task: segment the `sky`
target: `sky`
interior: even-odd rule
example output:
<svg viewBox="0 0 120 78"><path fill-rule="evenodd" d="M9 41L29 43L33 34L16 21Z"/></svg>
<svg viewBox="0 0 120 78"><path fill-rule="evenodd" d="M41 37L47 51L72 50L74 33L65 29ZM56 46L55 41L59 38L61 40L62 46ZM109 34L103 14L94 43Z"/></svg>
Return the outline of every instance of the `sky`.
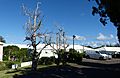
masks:
<svg viewBox="0 0 120 78"><path fill-rule="evenodd" d="M90 45L94 46L104 44L113 44L117 42L118 42L117 39L116 32L117 32L115 27L114 27L112 23L108 22L109 23L105 26L102 25L99 21L99 17L98 15L94 16L92 14L92 5L96 5L95 4L94 2L88 2L88 0L0 0L0 35L3 36L6 41L6 43L12 43L23 44L28 42L23 42L25 38L25 32L24 27L23 27L26 22L28 18L24 15L22 10L21 8L22 4L23 4L31 10L34 10L37 2L41 2L40 9L41 12L44 16L43 25L43 29L55 32L57 29L55 26L56 24L63 28L66 34L66 35L69 39L68 43L72 44L72 36L74 35L76 36L75 43L75 44Z"/></svg>

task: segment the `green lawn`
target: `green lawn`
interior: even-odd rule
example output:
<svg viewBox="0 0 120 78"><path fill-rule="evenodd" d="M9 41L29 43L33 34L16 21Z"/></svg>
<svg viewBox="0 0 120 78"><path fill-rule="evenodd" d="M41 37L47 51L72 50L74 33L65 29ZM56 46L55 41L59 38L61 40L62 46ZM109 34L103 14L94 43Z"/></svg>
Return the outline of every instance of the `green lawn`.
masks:
<svg viewBox="0 0 120 78"><path fill-rule="evenodd" d="M0 71L0 78L14 78L12 77L16 74L20 74L19 75L21 74L19 70L25 70L23 68L19 68L18 71L12 69Z"/></svg>
<svg viewBox="0 0 120 78"><path fill-rule="evenodd" d="M13 78L13 77L15 74L20 75L24 74L20 72L25 71L31 70L29 69L32 67L28 66L30 67L19 68L16 70L11 69L7 70L0 71L0 78ZM54 64L52 65L40 65L39 64L38 69L40 68L43 68L51 66L56 66Z"/></svg>

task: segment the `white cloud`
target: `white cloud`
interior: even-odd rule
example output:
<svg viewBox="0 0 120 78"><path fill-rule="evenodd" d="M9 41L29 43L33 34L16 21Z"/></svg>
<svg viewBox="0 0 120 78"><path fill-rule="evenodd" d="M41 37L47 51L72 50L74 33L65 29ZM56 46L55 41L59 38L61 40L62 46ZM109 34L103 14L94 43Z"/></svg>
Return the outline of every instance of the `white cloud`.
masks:
<svg viewBox="0 0 120 78"><path fill-rule="evenodd" d="M99 46L101 45L97 42L93 41L91 42L87 42L87 44L85 45L90 46L94 48Z"/></svg>
<svg viewBox="0 0 120 78"><path fill-rule="evenodd" d="M111 33L110 36L105 36L104 34L100 33L99 32L99 37L98 35L97 40L109 40L114 39L114 37Z"/></svg>
<svg viewBox="0 0 120 78"><path fill-rule="evenodd" d="M111 34L110 33L110 38L113 39L115 37Z"/></svg>
<svg viewBox="0 0 120 78"><path fill-rule="evenodd" d="M74 35L76 36L75 39L78 40L85 40L87 39L83 36Z"/></svg>
<svg viewBox="0 0 120 78"><path fill-rule="evenodd" d="M98 35L97 40L107 40L108 38L104 35L101 33L99 33L99 37Z"/></svg>
<svg viewBox="0 0 120 78"><path fill-rule="evenodd" d="M87 39L83 36L74 35L76 36L75 39L76 40L85 40ZM73 36L67 36L68 41L69 40L73 40Z"/></svg>
<svg viewBox="0 0 120 78"><path fill-rule="evenodd" d="M115 39L118 40L118 37L116 35Z"/></svg>

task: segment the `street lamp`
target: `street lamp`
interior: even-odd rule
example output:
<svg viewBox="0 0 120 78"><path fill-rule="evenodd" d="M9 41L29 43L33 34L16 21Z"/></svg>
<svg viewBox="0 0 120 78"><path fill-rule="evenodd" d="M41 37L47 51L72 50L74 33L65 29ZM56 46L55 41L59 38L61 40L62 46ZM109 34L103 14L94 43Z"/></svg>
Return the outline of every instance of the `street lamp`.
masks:
<svg viewBox="0 0 120 78"><path fill-rule="evenodd" d="M73 52L74 50L74 40L76 36L74 34L73 36Z"/></svg>

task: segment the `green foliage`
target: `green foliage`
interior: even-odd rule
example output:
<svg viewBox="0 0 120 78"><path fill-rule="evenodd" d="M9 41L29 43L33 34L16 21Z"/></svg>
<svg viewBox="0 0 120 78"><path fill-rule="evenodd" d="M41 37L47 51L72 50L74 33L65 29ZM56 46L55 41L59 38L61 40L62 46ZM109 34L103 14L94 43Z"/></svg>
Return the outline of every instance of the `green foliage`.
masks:
<svg viewBox="0 0 120 78"><path fill-rule="evenodd" d="M28 49L27 48L23 48L19 49L19 47L15 46L7 46L3 48L3 60L5 61L9 61L7 60L12 61L17 61L21 62L30 61L31 60L31 56L28 52Z"/></svg>
<svg viewBox="0 0 120 78"><path fill-rule="evenodd" d="M0 38L0 42L1 42L5 43L6 41L5 40L1 35Z"/></svg>
<svg viewBox="0 0 120 78"><path fill-rule="evenodd" d="M55 57L43 57L39 59L38 64L39 65L50 65L54 63L55 63Z"/></svg>
<svg viewBox="0 0 120 78"><path fill-rule="evenodd" d="M119 11L120 7L120 0L88 0L91 1L95 1L96 3L96 5L93 5L92 9L92 13L93 15L97 14L101 17L99 19L101 23L105 26L107 24L108 20L114 24L114 25L117 29L117 34L119 42L120 42L120 9Z"/></svg>
<svg viewBox="0 0 120 78"><path fill-rule="evenodd" d="M9 61L5 61L7 62L4 62L7 69L11 69L12 67L12 65L16 64L20 65L20 62Z"/></svg>
<svg viewBox="0 0 120 78"><path fill-rule="evenodd" d="M7 61L3 62L0 62L0 71L8 69L11 69L12 67L12 65L16 64L20 65L20 62Z"/></svg>
<svg viewBox="0 0 120 78"><path fill-rule="evenodd" d="M17 57L18 57L20 61L24 62L29 61L31 60L31 56L28 52L28 49L26 48L21 48Z"/></svg>
<svg viewBox="0 0 120 78"><path fill-rule="evenodd" d="M18 51L19 51L19 47L17 46L16 46L12 45L14 46L9 46L3 47L3 59L6 60L10 60L10 57L15 56L16 56Z"/></svg>
<svg viewBox="0 0 120 78"><path fill-rule="evenodd" d="M63 65L65 65L67 61L67 53L69 52L65 52L64 49L61 49L59 53L60 53L60 63L61 61Z"/></svg>
<svg viewBox="0 0 120 78"><path fill-rule="evenodd" d="M8 61L9 62L5 62L6 67L10 69L11 67L12 69L12 65L14 64L14 62Z"/></svg>
<svg viewBox="0 0 120 78"><path fill-rule="evenodd" d="M3 70L7 69L5 63L1 62L0 63L0 71Z"/></svg>
<svg viewBox="0 0 120 78"><path fill-rule="evenodd" d="M70 48L68 55L68 62L71 62L78 63L82 62L82 59L84 55L84 53L80 53L75 50L71 49Z"/></svg>

